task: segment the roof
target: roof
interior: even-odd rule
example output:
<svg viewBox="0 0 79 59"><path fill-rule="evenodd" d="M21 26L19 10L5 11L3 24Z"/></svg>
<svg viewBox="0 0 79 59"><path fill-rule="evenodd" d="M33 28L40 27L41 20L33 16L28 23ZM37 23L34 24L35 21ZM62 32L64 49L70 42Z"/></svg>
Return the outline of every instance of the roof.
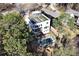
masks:
<svg viewBox="0 0 79 59"><path fill-rule="evenodd" d="M40 13L35 13L37 14L32 14L29 18L33 23L37 23L42 22L46 20L48 20L48 19L44 14Z"/></svg>
<svg viewBox="0 0 79 59"><path fill-rule="evenodd" d="M16 6L19 11L19 9L26 10L33 10L37 8L39 8L40 5L36 3L25 3L21 4L17 3Z"/></svg>
<svg viewBox="0 0 79 59"><path fill-rule="evenodd" d="M67 11L66 9L66 13L69 13L74 14L74 15L79 17L79 12L72 9L68 9Z"/></svg>
<svg viewBox="0 0 79 59"><path fill-rule="evenodd" d="M46 9L42 8L44 9L41 10L48 14L52 16L52 17L56 17L55 18L60 16L60 13L57 11L53 11Z"/></svg>

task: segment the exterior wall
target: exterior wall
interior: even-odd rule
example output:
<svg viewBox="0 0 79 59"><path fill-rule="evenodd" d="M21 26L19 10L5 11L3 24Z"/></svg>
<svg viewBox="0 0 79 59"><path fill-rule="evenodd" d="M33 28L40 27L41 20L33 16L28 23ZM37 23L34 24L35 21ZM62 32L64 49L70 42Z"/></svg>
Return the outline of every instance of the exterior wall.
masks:
<svg viewBox="0 0 79 59"><path fill-rule="evenodd" d="M30 25L31 27L33 32L36 34L39 34L39 31L43 33L44 34L48 33L50 30L50 20L46 20L46 21L34 24L34 26L31 22ZM38 32L35 32L34 30L37 29L36 31Z"/></svg>
<svg viewBox="0 0 79 59"><path fill-rule="evenodd" d="M77 24L79 27L79 16L77 20Z"/></svg>
<svg viewBox="0 0 79 59"><path fill-rule="evenodd" d="M24 19L27 25L28 23L29 25L30 20L29 19L29 13L27 13L24 17Z"/></svg>
<svg viewBox="0 0 79 59"><path fill-rule="evenodd" d="M28 25L32 30L32 32L36 34L41 34L38 32L42 32L40 33L45 34L49 32L50 30L50 19L45 16L48 20L38 23L34 24L30 21L29 16L29 14L27 13L24 18L24 19L26 23L27 25L28 23Z"/></svg>

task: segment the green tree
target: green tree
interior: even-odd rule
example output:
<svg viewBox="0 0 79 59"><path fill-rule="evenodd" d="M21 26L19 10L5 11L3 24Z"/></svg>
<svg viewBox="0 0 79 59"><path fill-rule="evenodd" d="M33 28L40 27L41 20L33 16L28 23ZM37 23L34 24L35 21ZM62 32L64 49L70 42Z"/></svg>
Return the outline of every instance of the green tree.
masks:
<svg viewBox="0 0 79 59"><path fill-rule="evenodd" d="M28 53L26 49L27 49L26 41L27 42L28 42L29 36L28 27L25 23L25 22L22 17L21 17L19 13L13 12L14 13L9 13L5 15L2 17L0 17L1 18L3 19L0 19L0 32L3 36L3 40L4 48L6 51L8 55L22 55L20 56L24 55L28 55Z"/></svg>

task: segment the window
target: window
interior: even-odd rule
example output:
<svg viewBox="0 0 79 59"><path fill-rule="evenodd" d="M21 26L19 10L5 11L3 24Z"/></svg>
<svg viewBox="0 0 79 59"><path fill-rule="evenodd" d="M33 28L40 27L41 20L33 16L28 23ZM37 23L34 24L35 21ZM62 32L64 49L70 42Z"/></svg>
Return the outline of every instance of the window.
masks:
<svg viewBox="0 0 79 59"><path fill-rule="evenodd" d="M31 19L31 23L35 24L36 22L32 20Z"/></svg>
<svg viewBox="0 0 79 59"><path fill-rule="evenodd" d="M49 27L47 26L45 27L43 28L46 29Z"/></svg>
<svg viewBox="0 0 79 59"><path fill-rule="evenodd" d="M35 25L35 27L38 27L38 25Z"/></svg>
<svg viewBox="0 0 79 59"><path fill-rule="evenodd" d="M33 28L32 31L35 31Z"/></svg>
<svg viewBox="0 0 79 59"><path fill-rule="evenodd" d="M42 24L41 25L42 27Z"/></svg>
<svg viewBox="0 0 79 59"><path fill-rule="evenodd" d="M45 23L48 24L48 22Z"/></svg>
<svg viewBox="0 0 79 59"><path fill-rule="evenodd" d="M38 28L42 28L42 24L38 26L40 27Z"/></svg>
<svg viewBox="0 0 79 59"><path fill-rule="evenodd" d="M39 29L35 29L35 32L39 31L37 30Z"/></svg>
<svg viewBox="0 0 79 59"><path fill-rule="evenodd" d="M39 29L31 29L35 32L39 32L42 31L38 28Z"/></svg>

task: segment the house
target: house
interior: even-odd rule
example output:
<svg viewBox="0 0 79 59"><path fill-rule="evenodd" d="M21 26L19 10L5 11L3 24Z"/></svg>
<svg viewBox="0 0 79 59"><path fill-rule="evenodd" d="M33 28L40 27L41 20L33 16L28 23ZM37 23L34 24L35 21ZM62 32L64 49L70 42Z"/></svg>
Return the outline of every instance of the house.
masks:
<svg viewBox="0 0 79 59"><path fill-rule="evenodd" d="M42 33L43 34L49 33L50 29L50 19L43 14L42 15L41 11L35 11L33 12L28 16L29 15L25 16L25 20L28 24L30 28L31 28L33 33L37 35Z"/></svg>
<svg viewBox="0 0 79 59"><path fill-rule="evenodd" d="M73 14L75 15L73 16L79 16L79 12L72 9L68 9L67 8L66 13Z"/></svg>
<svg viewBox="0 0 79 59"><path fill-rule="evenodd" d="M52 25L53 19L57 18L61 15L59 11L55 10L50 10L45 8L41 8L43 9L41 10L44 15L48 17L51 21L50 20L50 25Z"/></svg>
<svg viewBox="0 0 79 59"><path fill-rule="evenodd" d="M52 11L54 10L50 10L43 8L42 7L42 11L44 11L44 12L52 17L56 18L60 16L61 15L59 11L56 10Z"/></svg>
<svg viewBox="0 0 79 59"><path fill-rule="evenodd" d="M31 41L31 43L29 44L30 48L28 47L30 50L35 52L43 53L45 49L45 46L46 48L49 46L52 47L55 45L55 42L56 41L54 37L49 34L46 34L50 32L51 29L50 28L51 28L50 23L51 20L40 11L34 11L34 12L32 12L30 15L29 12L25 13L24 19L25 19L25 21L30 28L34 34L33 35L35 36L33 38L36 39L36 40ZM31 48L31 49L30 48Z"/></svg>
<svg viewBox="0 0 79 59"><path fill-rule="evenodd" d="M75 17L76 25L78 25L79 27L79 12L72 9L68 9L67 11L66 9L66 13L70 14L72 16L70 17Z"/></svg>

